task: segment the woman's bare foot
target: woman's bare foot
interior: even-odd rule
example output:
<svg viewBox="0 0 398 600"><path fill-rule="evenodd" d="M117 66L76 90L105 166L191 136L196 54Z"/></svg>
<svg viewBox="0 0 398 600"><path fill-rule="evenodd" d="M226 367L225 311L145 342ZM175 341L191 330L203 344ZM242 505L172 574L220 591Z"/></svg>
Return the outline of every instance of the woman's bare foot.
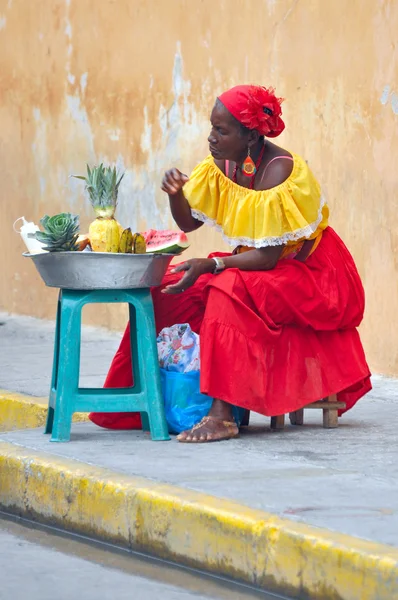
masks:
<svg viewBox="0 0 398 600"><path fill-rule="evenodd" d="M239 436L239 431L233 417L231 405L219 400L214 400L209 415L203 418L201 422L196 425L190 430L182 432L177 438L179 442L186 443L204 443L227 440L235 438Z"/></svg>

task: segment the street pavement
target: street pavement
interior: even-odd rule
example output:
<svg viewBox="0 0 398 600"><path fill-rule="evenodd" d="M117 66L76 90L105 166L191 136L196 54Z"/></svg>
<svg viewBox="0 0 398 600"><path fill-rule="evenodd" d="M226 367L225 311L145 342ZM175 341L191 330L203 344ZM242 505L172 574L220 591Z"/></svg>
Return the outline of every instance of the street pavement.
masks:
<svg viewBox="0 0 398 600"><path fill-rule="evenodd" d="M17 523L0 519L0 600L54 600L71 600L76 597L82 600L160 600L252 600L261 598L265 600L276 600L276 596L253 591L248 588L194 573L169 564L109 548L88 543L84 540L57 535L49 530L33 529Z"/></svg>
<svg viewBox="0 0 398 600"><path fill-rule="evenodd" d="M341 420L338 430L323 430L321 411L306 411L306 426L299 428L287 426L283 432L271 433L268 419L255 414L251 427L238 439L226 443L195 445L179 445L174 438L171 442L154 443L142 432L105 431L89 423L73 424L71 443L51 444L41 430L18 431L0 434L2 440L130 474L139 475L237 501L242 504L274 513L295 520L387 544L398 546L398 463L397 459L398 381L374 376L374 390ZM54 324L24 317L10 317L3 314L0 318L0 388L40 396L46 396L50 381ZM82 353L82 386L102 385L112 357L119 343L121 335L87 327L84 331Z"/></svg>

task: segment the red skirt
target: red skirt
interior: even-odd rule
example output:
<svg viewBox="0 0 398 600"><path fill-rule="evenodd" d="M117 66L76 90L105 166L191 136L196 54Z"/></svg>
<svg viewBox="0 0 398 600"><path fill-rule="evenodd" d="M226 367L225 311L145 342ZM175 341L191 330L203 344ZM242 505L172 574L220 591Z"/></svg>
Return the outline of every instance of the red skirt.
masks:
<svg viewBox="0 0 398 600"><path fill-rule="evenodd" d="M252 272L229 269L218 275L204 275L181 295L163 295L160 287L152 290L157 330L179 323L189 323L194 331L201 335L201 392L210 396L267 416L285 414L334 393L338 393L338 400L346 403L346 411L371 389L370 374L357 328L362 321L364 310L364 290L352 257L343 242L332 229L328 228L315 252L304 263L291 259L282 259L273 270ZM105 387L130 387L133 382L129 330L128 326L106 379ZM92 413L89 418L98 425L113 429L141 428L140 415L135 413ZM167 272L162 286L176 282L182 275Z"/></svg>

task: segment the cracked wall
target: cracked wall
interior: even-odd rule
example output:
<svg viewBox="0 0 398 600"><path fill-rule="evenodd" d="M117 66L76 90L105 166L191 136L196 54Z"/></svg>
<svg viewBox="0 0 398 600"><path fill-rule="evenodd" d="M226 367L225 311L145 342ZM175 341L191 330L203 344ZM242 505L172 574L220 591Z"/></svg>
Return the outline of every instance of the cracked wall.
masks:
<svg viewBox="0 0 398 600"><path fill-rule="evenodd" d="M22 215L37 222L43 214L69 210L79 212L85 228L93 217L79 182L68 175L83 172L86 162L113 161L128 171L120 193L119 220L135 229L171 226L166 199L159 188L163 170L174 165L187 172L207 153L208 116L216 94L231 85L251 81L274 86L285 99L284 111L287 127L279 142L305 156L324 187L331 207L331 222L352 250L364 281L367 295L367 312L362 334L371 366L378 372L398 375L398 334L395 315L398 286L398 229L394 218L397 210L396 169L398 102L398 77L396 35L398 28L398 6L394 0L358 0L327 3L322 0L201 0L117 0L0 0L0 118L1 128L0 151L2 173L1 200L1 309L53 319L55 312L56 291L45 288L29 261L20 257L24 247L12 229L13 220ZM97 307L87 312L87 321L119 329L124 324L125 312L114 307ZM203 229L192 236L191 255L202 255L223 245L217 233Z"/></svg>

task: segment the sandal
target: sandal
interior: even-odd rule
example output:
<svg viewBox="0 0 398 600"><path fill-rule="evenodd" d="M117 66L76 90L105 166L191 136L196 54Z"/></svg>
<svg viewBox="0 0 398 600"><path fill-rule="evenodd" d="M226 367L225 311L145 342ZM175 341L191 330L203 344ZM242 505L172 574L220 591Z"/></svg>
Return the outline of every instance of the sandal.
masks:
<svg viewBox="0 0 398 600"><path fill-rule="evenodd" d="M190 430L182 432L176 439L181 443L207 443L221 441L225 441L231 439L239 438L239 431L235 421L225 421L212 416L206 416L196 425ZM215 425L214 431L209 431L207 426L210 424ZM206 429L201 434L200 429ZM188 437L194 437L194 439L188 439Z"/></svg>

